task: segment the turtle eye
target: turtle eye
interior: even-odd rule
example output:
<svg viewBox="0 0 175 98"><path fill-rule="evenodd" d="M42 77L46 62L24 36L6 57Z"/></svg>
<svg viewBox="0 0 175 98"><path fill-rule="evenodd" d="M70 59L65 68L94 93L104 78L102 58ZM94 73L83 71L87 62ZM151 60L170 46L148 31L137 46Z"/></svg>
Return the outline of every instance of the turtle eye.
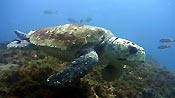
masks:
<svg viewBox="0 0 175 98"><path fill-rule="evenodd" d="M137 50L138 51L136 47L130 46L128 46L129 53L132 54L136 54Z"/></svg>

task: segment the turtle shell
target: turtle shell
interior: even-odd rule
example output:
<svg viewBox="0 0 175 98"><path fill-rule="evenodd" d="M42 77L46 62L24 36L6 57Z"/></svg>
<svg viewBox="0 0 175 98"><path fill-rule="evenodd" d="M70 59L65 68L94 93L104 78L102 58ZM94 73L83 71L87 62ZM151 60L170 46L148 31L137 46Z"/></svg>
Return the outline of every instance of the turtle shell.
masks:
<svg viewBox="0 0 175 98"><path fill-rule="evenodd" d="M53 27L43 28L33 31L29 32L27 36L32 44L34 44L38 46L44 46L58 48L62 50L66 50L79 49L86 44L91 43L100 43L108 36L112 34L110 31L103 28L92 26L85 25L69 24L65 24L67 25L62 25Z"/></svg>

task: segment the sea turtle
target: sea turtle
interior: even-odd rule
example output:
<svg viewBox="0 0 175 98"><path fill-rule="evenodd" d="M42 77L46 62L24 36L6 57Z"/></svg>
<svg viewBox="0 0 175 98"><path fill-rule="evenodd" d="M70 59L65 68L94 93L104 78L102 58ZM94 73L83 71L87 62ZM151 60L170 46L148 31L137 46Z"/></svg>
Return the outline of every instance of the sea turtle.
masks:
<svg viewBox="0 0 175 98"><path fill-rule="evenodd" d="M131 64L134 62L139 62L143 63L145 60L145 52L143 48L132 42L125 39L119 38L115 36L112 32L106 29L99 27L87 25L69 24L64 24L66 25L61 25L52 27L42 28L37 30L31 31L27 34L21 32L17 30L15 32L20 39L23 40L27 41L31 44L41 48L42 49L46 52L52 55L57 57L61 57L62 59L72 61L71 63L62 70L57 73L50 76L46 81L48 85L60 88L60 87L64 87L71 86L73 82L80 78L86 74L98 63L105 64L112 67L105 67L108 69L112 69L114 70L110 72L112 72L116 71L116 75L115 73L114 76L121 73L122 68L127 64ZM29 44L25 45L24 45L23 41L17 43L13 43L13 45L10 45L11 43L7 46L10 48L19 46L19 44L23 44L24 47L28 45L30 45ZM112 76L113 72L111 75Z"/></svg>

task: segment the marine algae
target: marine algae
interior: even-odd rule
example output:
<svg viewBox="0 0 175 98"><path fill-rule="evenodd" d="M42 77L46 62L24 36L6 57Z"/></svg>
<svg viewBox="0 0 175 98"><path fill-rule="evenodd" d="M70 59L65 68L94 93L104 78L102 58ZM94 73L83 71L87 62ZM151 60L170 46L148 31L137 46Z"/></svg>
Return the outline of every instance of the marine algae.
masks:
<svg viewBox="0 0 175 98"><path fill-rule="evenodd" d="M15 69L16 70L12 69L3 71L0 76L0 98L59 98L100 98L175 98L175 80L174 73L163 67L153 60L148 60L145 64L133 67L127 66L124 70L123 74L119 79L112 81L106 81L103 79L102 72L105 65L97 65L90 73L86 75L77 82L76 86L72 87L62 88L55 88L47 86L45 82L48 76L59 71L70 62L66 62L59 59L47 55L43 52L38 49L24 49L8 50L1 48L0 50L3 51L0 55L0 61L1 65L0 66L4 66L8 64L15 64L20 66Z"/></svg>

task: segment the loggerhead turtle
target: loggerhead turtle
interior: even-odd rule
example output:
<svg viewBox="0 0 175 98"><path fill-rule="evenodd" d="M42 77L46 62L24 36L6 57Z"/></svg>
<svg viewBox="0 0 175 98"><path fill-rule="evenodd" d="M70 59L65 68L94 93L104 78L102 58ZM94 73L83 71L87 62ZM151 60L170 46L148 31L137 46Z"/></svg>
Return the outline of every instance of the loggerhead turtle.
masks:
<svg viewBox="0 0 175 98"><path fill-rule="evenodd" d="M31 31L27 34L25 34L19 31L14 31L21 40L26 40L17 43L13 43L13 42L8 45L8 48L16 47L20 46L21 47L29 45L29 43L26 44L22 43L27 41L31 44L41 48L42 49L46 52L52 55L60 58L61 57L62 59L72 61L68 67L67 65L64 69L57 73L52 75L47 79L46 83L51 86L58 87L58 88L63 87L71 86L73 82L79 79L92 69L98 62L104 65L104 64L112 67L107 67L105 68L110 69L114 70L110 72L117 72L115 73L116 74L112 73L114 77L121 74L122 67L126 64L131 64L134 62L139 62L143 63L145 60L145 52L143 48L139 46L132 42L125 39L119 38L115 36L110 31L100 27L86 25L70 24L65 24L65 25L43 28L37 30ZM106 72L105 70L104 73Z"/></svg>

